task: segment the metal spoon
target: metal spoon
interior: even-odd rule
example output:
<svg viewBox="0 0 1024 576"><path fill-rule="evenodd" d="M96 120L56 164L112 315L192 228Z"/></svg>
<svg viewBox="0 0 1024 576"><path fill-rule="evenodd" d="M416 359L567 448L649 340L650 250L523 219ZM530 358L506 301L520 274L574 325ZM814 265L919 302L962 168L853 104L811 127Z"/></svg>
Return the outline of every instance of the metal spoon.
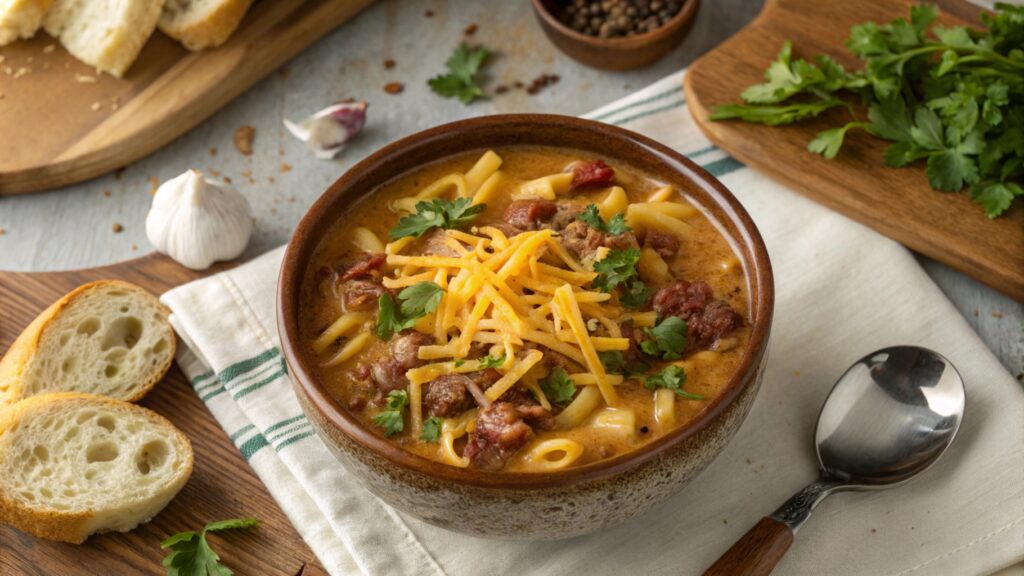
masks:
<svg viewBox="0 0 1024 576"><path fill-rule="evenodd" d="M934 351L914 346L899 346L879 350L860 359L843 374L831 391L818 418L815 441L820 468L819 478L795 495L781 507L753 527L705 572L705 576L761 576L770 574L792 543L796 532L808 519L819 502L834 492L871 490L885 488L905 482L937 461L952 442L961 423L965 405L964 384L958 372L948 360Z"/></svg>

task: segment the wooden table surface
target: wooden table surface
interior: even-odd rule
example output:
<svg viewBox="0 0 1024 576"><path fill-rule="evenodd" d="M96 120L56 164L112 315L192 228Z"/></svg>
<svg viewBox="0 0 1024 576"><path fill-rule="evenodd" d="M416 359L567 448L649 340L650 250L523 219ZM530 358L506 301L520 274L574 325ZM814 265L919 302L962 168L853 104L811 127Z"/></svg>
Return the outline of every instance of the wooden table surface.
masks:
<svg viewBox="0 0 1024 576"><path fill-rule="evenodd" d="M583 68L556 51L539 30L527 1L481 3L471 0L380 0L349 23L331 34L198 127L164 149L116 173L56 191L0 200L0 270L52 270L102 265L135 257L149 251L143 227L153 185L195 166L214 176L228 177L252 202L258 227L248 253L255 255L284 242L309 204L350 165L391 140L446 121L490 113L538 111L579 115L630 93L681 68L743 26L758 13L762 0L715 0L703 2L691 35L672 54L647 69L614 74ZM1012 374L1024 379L1024 306L942 265L922 257L922 265ZM542 73L558 74L560 81L532 97L519 89L469 106L433 97L426 85L427 79L444 71L443 62L463 37L466 26L476 23L479 31L466 39L497 51L486 71L489 86L530 81ZM281 118L298 120L333 101L348 97L369 101L369 121L363 134L335 161L319 161L283 129ZM233 132L243 124L256 127L253 155L243 157L232 145ZM384 93L384 84L402 82L405 91L396 95ZM0 93L17 89L7 75L0 75ZM382 63L390 58L396 63L390 70ZM12 574L35 574L25 568Z"/></svg>

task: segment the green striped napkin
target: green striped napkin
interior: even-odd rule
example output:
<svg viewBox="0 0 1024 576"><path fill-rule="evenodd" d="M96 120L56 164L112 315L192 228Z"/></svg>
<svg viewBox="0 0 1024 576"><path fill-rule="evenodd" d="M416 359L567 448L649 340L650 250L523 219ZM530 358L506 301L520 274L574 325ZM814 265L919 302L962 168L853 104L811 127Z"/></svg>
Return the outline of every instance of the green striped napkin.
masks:
<svg viewBox="0 0 1024 576"><path fill-rule="evenodd" d="M922 344L943 352L955 362L968 384L968 410L960 437L947 456L924 475L905 487L871 494L840 494L819 508L776 573L803 575L912 575L988 573L1024 558L1024 393L903 247L743 166L713 146L699 133L686 110L680 72L588 116L646 134L688 155L724 182L749 210L765 238L775 267L777 300L770 358L759 397L742 430L718 459L678 495L626 524L588 536L560 542L499 542L448 532L393 510L358 486L312 431L295 400L279 350L274 317L275 281L282 252L280 248L246 265L179 288L163 295L184 343L178 359L197 392L331 574L587 574L593 576L629 573L690 574L700 573L744 531L814 477L817 469L810 441L817 412L835 379L850 362L875 348L902 343Z"/></svg>

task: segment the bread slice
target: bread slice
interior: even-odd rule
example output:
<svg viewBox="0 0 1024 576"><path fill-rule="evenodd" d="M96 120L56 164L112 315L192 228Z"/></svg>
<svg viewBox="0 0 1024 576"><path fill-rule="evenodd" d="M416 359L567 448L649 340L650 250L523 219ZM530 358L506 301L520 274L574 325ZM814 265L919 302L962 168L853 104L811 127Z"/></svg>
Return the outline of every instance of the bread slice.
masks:
<svg viewBox="0 0 1024 576"><path fill-rule="evenodd" d="M44 26L49 34L59 39L66 49L79 60L120 78L129 68L154 30L161 11L163 0L56 0L45 17Z"/></svg>
<svg viewBox="0 0 1024 576"><path fill-rule="evenodd" d="M91 534L104 531L127 531L149 520L165 507L187 482L193 466L193 452L188 438L163 417L149 410L129 403L89 394L55 393L28 398L0 412L0 514L0 521L42 538L80 544Z"/></svg>
<svg viewBox="0 0 1024 576"><path fill-rule="evenodd" d="M20 38L31 38L41 25L45 14L54 0L0 0L0 47Z"/></svg>
<svg viewBox="0 0 1024 576"><path fill-rule="evenodd" d="M164 375L173 361L176 339L168 319L169 311L148 291L127 282L109 280L90 283L73 290L40 314L18 337L0 362L0 408L36 394L59 391L92 393L128 401L140 400Z"/></svg>
<svg viewBox="0 0 1024 576"><path fill-rule="evenodd" d="M179 41L189 50L196 51L221 45L231 36L252 4L252 0L166 0L158 24L160 30L169 36Z"/></svg>

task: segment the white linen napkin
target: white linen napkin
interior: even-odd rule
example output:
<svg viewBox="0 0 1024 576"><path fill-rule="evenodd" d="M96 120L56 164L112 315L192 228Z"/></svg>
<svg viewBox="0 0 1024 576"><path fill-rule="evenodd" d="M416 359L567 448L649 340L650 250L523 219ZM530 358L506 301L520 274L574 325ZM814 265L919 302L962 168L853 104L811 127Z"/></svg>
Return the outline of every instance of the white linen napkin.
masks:
<svg viewBox="0 0 1024 576"><path fill-rule="evenodd" d="M172 321L185 342L178 360L195 389L331 574L589 574L699 574L759 519L816 476L816 463L811 443L817 412L836 378L858 357L880 347L908 343L931 347L952 359L967 383L967 412L957 442L937 465L907 485L887 491L836 495L819 507L778 569L778 575L882 575L983 574L1024 559L1024 392L922 270L909 251L894 242L791 191L729 157L702 137L685 106L680 72L587 116L593 119L627 127L681 151L723 181L749 211L766 240L776 277L776 309L765 381L745 425L719 458L675 497L623 525L588 536L554 542L505 542L481 539L436 528L390 508L359 486L314 434L294 397L278 347L274 313L276 280L282 248L238 268L173 290L161 298L173 311Z"/></svg>

